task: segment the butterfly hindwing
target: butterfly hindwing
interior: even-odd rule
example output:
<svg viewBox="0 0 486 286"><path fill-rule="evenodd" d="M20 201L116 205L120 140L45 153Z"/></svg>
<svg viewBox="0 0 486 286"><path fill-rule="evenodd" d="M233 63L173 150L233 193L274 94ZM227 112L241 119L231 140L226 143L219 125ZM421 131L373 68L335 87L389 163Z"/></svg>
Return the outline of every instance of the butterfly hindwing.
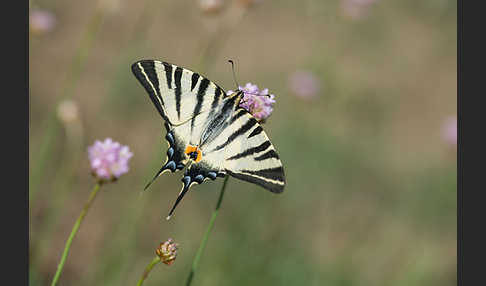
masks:
<svg viewBox="0 0 486 286"><path fill-rule="evenodd" d="M285 176L281 161L273 145L264 131L261 125L248 113L243 109L239 109L234 116L239 118L227 130L233 132L228 132L223 136L226 140L221 140L217 148L223 146L226 150L223 166L226 172L233 177L259 185L272 192L279 193L283 191L285 184Z"/></svg>

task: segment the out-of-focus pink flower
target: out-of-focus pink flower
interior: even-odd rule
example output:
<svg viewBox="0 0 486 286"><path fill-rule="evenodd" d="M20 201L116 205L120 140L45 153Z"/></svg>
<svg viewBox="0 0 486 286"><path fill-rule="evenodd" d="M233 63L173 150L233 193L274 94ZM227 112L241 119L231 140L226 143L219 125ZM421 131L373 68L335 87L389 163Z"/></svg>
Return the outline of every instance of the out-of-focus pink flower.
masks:
<svg viewBox="0 0 486 286"><path fill-rule="evenodd" d="M345 16L355 20L363 18L367 16L369 12L369 10L372 4L373 4L378 1L376 0L341 0L340 3L341 10L344 15Z"/></svg>
<svg viewBox="0 0 486 286"><path fill-rule="evenodd" d="M58 106L57 110L58 118L62 121L67 123L72 122L78 119L79 117L79 111L77 103L74 101L69 99L61 102Z"/></svg>
<svg viewBox="0 0 486 286"><path fill-rule="evenodd" d="M448 117L444 122L442 128L442 136L445 141L449 144L454 145L452 144L457 144L457 118L455 117Z"/></svg>
<svg viewBox="0 0 486 286"><path fill-rule="evenodd" d="M316 76L312 73L307 71L295 71L290 77L289 81L290 87L293 93L300 97L309 99L313 97L318 93L320 88L319 81Z"/></svg>
<svg viewBox="0 0 486 286"><path fill-rule="evenodd" d="M273 110L273 104L276 102L273 94L269 94L269 92L267 88L260 90L257 85L251 83L247 83L244 87L239 86L239 90L244 92L243 98L240 103L240 107L244 108L250 112L257 120L262 121L266 120L271 114ZM226 93L229 95L235 92L230 90Z"/></svg>
<svg viewBox="0 0 486 286"><path fill-rule="evenodd" d="M207 14L216 14L220 12L223 6L223 1L221 0L199 0L199 5L202 11Z"/></svg>
<svg viewBox="0 0 486 286"><path fill-rule="evenodd" d="M177 252L178 244L174 242L172 238L169 238L168 240L160 244L160 246L156 249L156 253L160 258L162 262L168 265L172 264L175 260L177 256Z"/></svg>
<svg viewBox="0 0 486 286"><path fill-rule="evenodd" d="M30 13L30 28L32 32L38 34L42 34L46 33L50 31L55 27L56 23L56 17L50 12L46 10L36 9L32 9Z"/></svg>
<svg viewBox="0 0 486 286"><path fill-rule="evenodd" d="M128 162L133 155L130 151L128 146L123 146L119 143L114 141L110 138L108 138L103 142L97 140L93 145L88 148L89 159L93 173L97 178L103 181L118 179L122 174L127 173L129 169Z"/></svg>

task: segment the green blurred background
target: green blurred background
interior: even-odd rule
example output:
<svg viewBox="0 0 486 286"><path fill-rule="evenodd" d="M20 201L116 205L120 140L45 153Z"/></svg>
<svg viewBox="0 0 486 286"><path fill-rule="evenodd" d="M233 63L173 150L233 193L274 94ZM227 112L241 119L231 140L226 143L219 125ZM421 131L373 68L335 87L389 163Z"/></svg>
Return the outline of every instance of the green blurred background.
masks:
<svg viewBox="0 0 486 286"><path fill-rule="evenodd" d="M257 186L230 178L224 201L192 285L456 285L456 143L447 132L447 123L456 118L456 39L456 0L414 0L392 1L379 0L281 1L182 1L128 0L84 1L30 0L29 71L30 97L30 203L29 285L48 285L51 281L68 235L94 183L87 158L87 146L109 137L130 147L134 155L130 163L130 171L117 182L103 187L74 241L59 285L135 285L159 243L171 237L180 245L178 258L172 266L158 264L143 285L183 285L219 194L223 179L194 186L179 206L171 221L164 220L180 189L182 173L163 175L143 194L142 189L164 162L167 147L162 120L143 89L130 71L130 65L138 59L160 59L200 72L227 90L235 88L228 59L234 59L239 83L252 82L276 95L275 110L264 127L286 167L287 186L283 194L275 195ZM291 79L296 71L305 71L315 76L314 91L305 97L293 88Z"/></svg>

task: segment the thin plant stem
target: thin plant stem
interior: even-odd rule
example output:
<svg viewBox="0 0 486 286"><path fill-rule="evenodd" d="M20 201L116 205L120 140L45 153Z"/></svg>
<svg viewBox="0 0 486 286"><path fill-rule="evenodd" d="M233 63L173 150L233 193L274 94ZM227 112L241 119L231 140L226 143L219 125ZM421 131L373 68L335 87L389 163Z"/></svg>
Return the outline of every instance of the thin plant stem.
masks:
<svg viewBox="0 0 486 286"><path fill-rule="evenodd" d="M101 186L101 182L97 182L90 195L88 200L85 204L78 218L75 223L66 243L64 250L62 254L61 259L58 265L57 270L53 279L51 285L52 286L56 285L58 281L66 260L73 240L78 231L81 224L88 211L96 196Z"/></svg>
<svg viewBox="0 0 486 286"><path fill-rule="evenodd" d="M222 202L227 183L230 177L227 175L224 180L224 181L219 197L218 201L214 210L207 229L204 235L198 250L193 260L192 267L186 282L186 286L190 285L194 277L198 267L201 256L204 250L208 240L210 233L212 229L220 207Z"/></svg>
<svg viewBox="0 0 486 286"><path fill-rule="evenodd" d="M45 165L53 150L55 150L54 141L61 125L57 121L56 113L57 105L64 99L70 99L73 95L78 83L85 64L89 54L93 46L96 36L102 25L104 18L104 14L102 9L98 8L87 25L79 45L72 60L69 71L62 87L61 95L56 105L50 111L48 116L42 124L45 131L39 151L29 178L29 201L33 201L45 168Z"/></svg>
<svg viewBox="0 0 486 286"><path fill-rule="evenodd" d="M153 267L158 263L161 261L160 257L156 256L149 264L146 268L142 276L139 281L138 280L137 286L141 286L146 278L148 277L148 275Z"/></svg>

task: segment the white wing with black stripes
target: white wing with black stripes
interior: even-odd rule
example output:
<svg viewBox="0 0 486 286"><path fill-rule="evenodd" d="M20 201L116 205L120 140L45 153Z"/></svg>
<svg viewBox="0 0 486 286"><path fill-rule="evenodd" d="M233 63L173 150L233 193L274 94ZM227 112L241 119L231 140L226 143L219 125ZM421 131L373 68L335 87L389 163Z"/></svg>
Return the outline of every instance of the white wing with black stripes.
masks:
<svg viewBox="0 0 486 286"><path fill-rule="evenodd" d="M214 180L218 177L229 175L242 180L257 184L275 193L279 193L283 191L285 184L285 177L282 164L276 151L261 126L253 116L244 109L238 106L243 96L243 92L239 91L228 96L221 88L204 77L187 69L164 62L151 60L143 60L132 64L132 71L148 93L152 101L165 121L165 125L167 132L166 138L168 142L167 160L146 188L159 176L166 171L175 172L182 169L188 165L182 178L183 186L175 203L169 213L168 219L172 215L176 207L191 186L195 183L199 184L208 179Z"/></svg>
<svg viewBox="0 0 486 286"><path fill-rule="evenodd" d="M222 89L212 82L196 73L184 68L164 62L151 60L143 60L137 62L132 65L132 70L134 74L144 87L161 115L172 126L181 124L201 113L214 109L226 95Z"/></svg>
<svg viewBox="0 0 486 286"><path fill-rule="evenodd" d="M274 147L260 125L256 121L246 110L242 109L245 113L240 120L239 138L235 138L227 147L226 157L223 165L228 174L236 178L257 184L273 192L278 193L283 191L285 184L285 176L281 161Z"/></svg>

